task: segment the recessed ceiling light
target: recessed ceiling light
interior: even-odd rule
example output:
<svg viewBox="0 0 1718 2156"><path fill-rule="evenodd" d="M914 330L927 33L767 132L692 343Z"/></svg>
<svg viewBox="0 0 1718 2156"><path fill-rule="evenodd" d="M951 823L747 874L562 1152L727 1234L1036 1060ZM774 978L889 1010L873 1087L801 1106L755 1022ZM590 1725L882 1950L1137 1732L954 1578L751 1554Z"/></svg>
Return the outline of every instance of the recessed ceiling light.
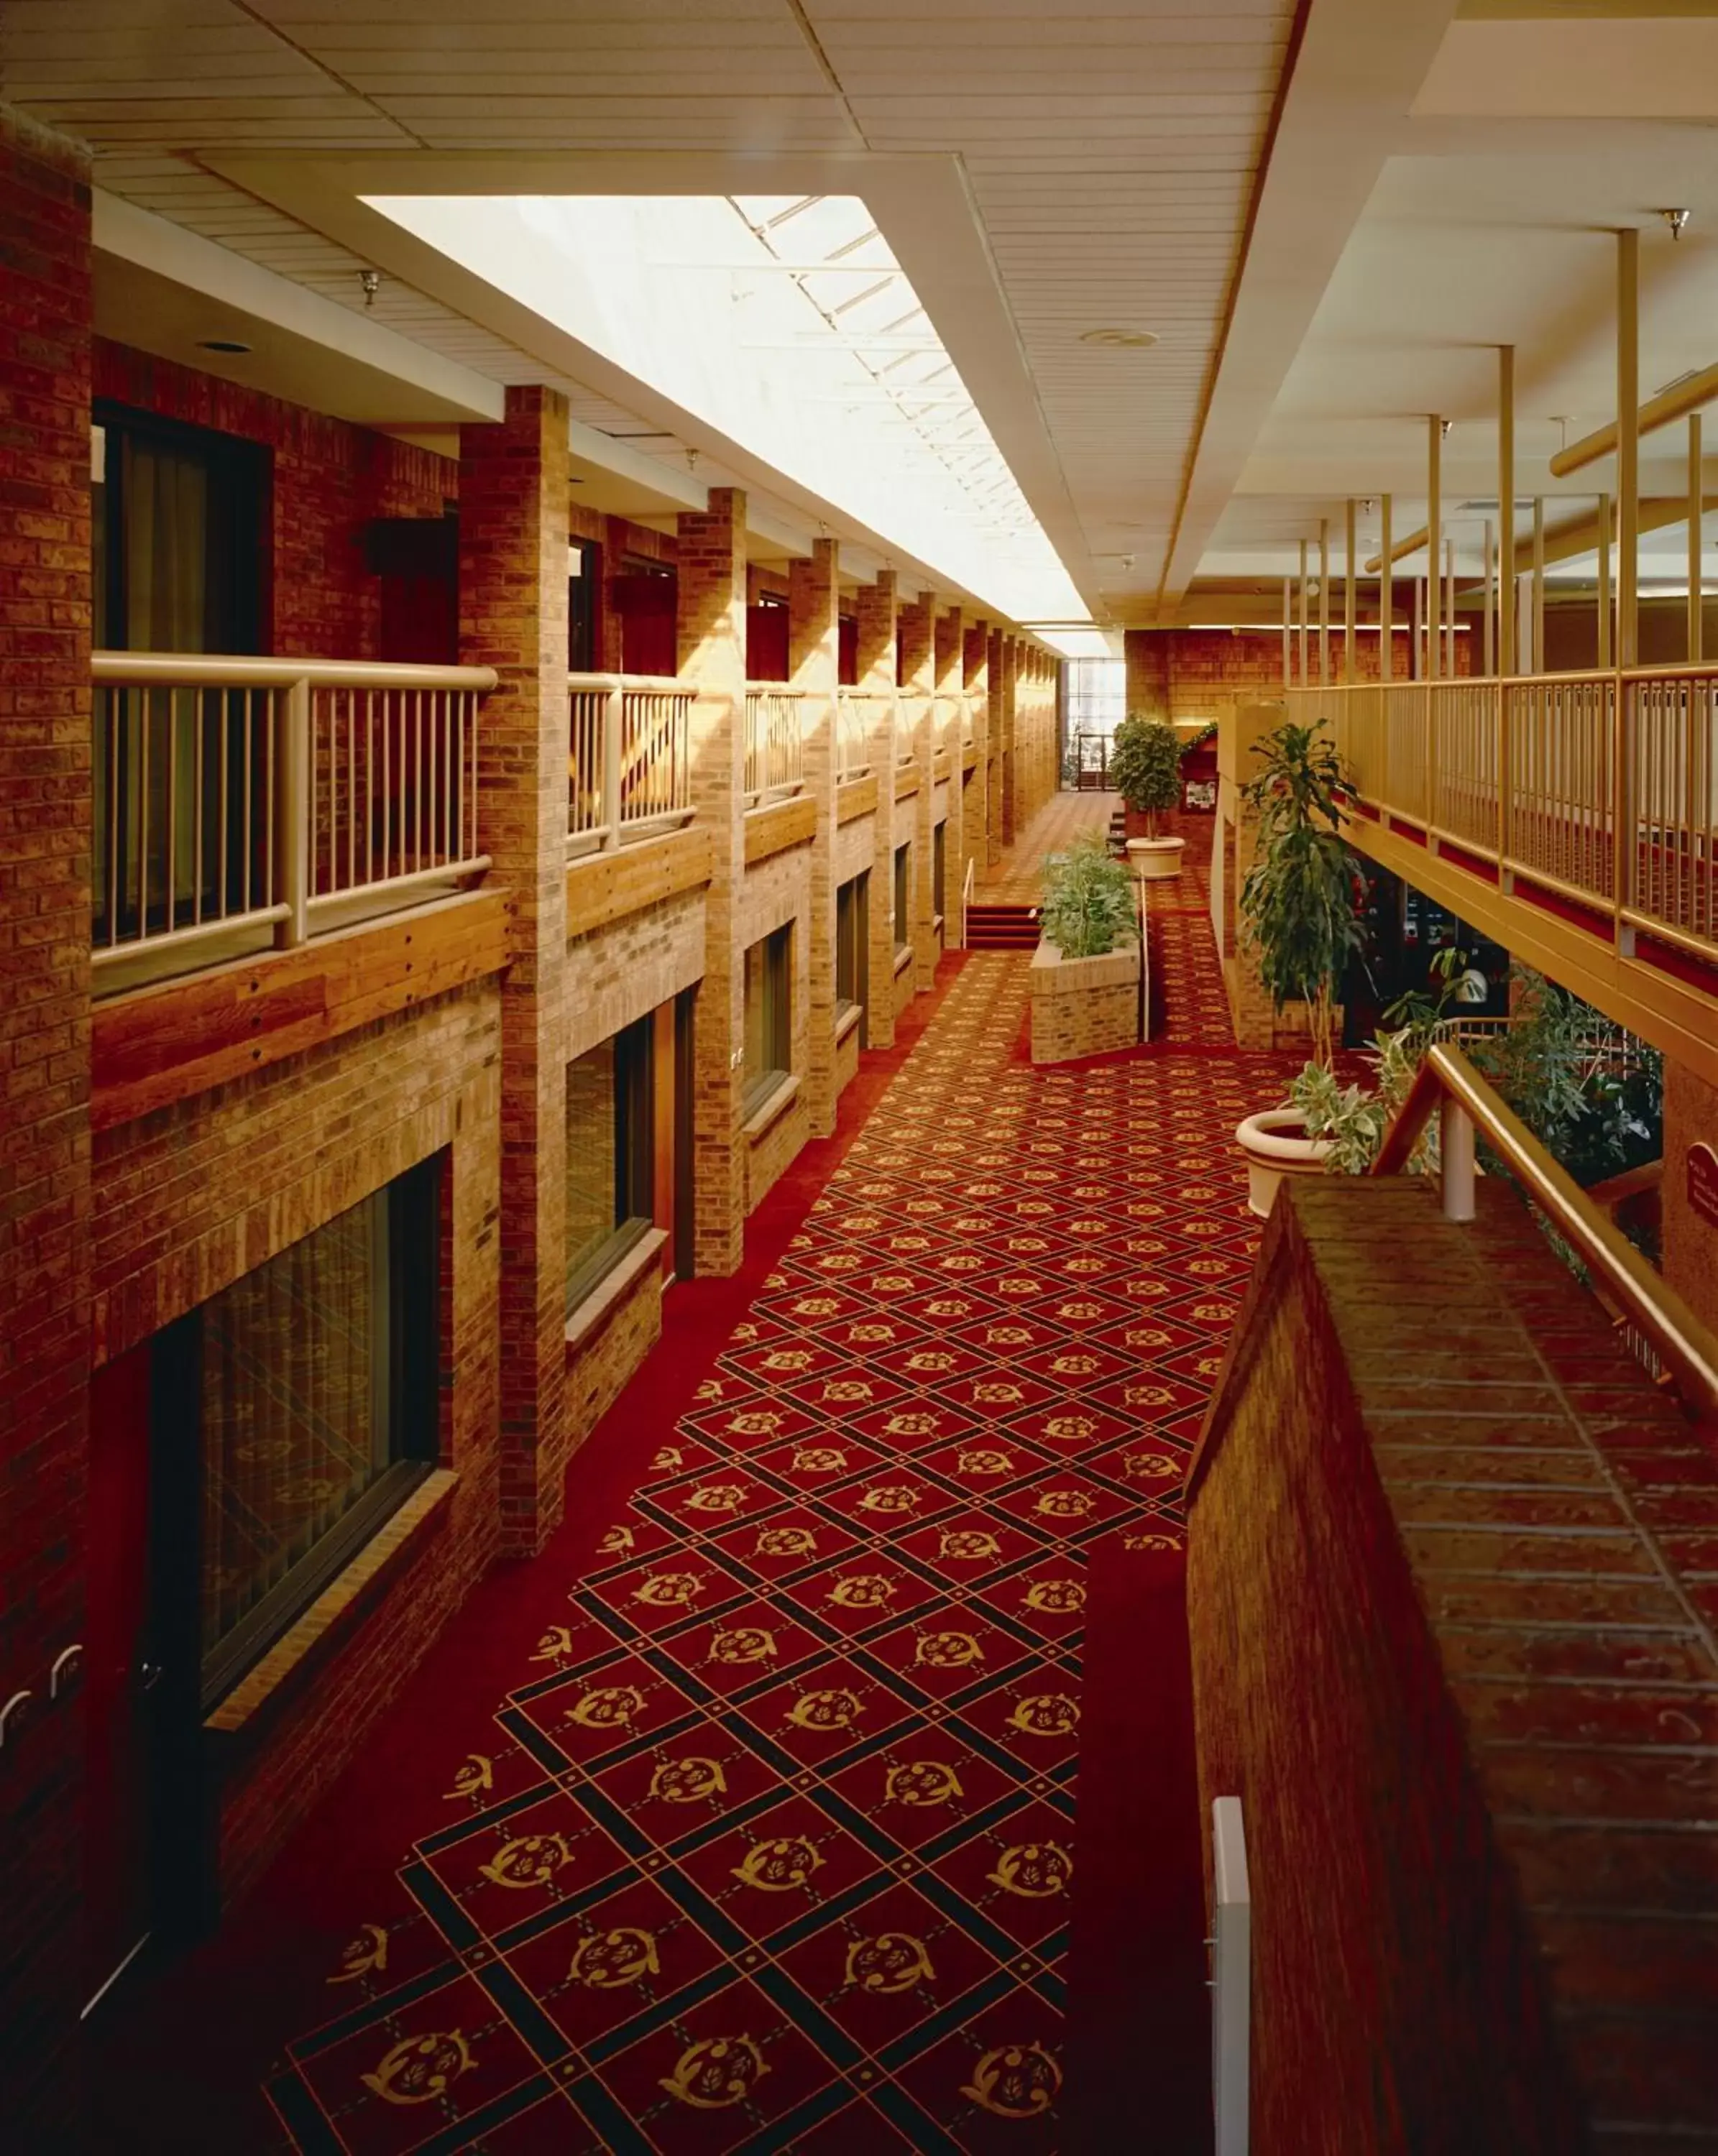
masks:
<svg viewBox="0 0 1718 2156"><path fill-rule="evenodd" d="M1088 345L1108 348L1146 348L1155 345L1159 341L1157 334L1145 330L1114 327L1100 327L1081 332L1079 341Z"/></svg>
<svg viewBox="0 0 1718 2156"><path fill-rule="evenodd" d="M213 353L227 355L243 355L249 353L253 348L249 344L239 341L224 338L198 340L199 348Z"/></svg>

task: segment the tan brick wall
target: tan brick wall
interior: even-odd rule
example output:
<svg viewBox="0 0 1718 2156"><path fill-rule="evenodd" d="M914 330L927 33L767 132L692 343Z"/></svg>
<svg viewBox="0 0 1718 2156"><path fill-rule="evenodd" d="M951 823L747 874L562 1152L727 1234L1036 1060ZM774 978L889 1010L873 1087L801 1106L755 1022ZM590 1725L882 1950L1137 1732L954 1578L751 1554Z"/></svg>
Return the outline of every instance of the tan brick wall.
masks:
<svg viewBox="0 0 1718 2156"><path fill-rule="evenodd" d="M235 1082L100 1133L95 1152L95 1224L91 1336L98 1363L115 1358L424 1159L448 1153L440 1460L460 1478L435 1541L390 1578L382 1611L359 1611L323 1643L308 1680L243 1739L226 1741L215 1754L221 1885L229 1897L244 1891L350 1757L370 1723L501 1545L501 1461L497 1443L501 989L494 981L426 1003Z"/></svg>
<svg viewBox="0 0 1718 2156"><path fill-rule="evenodd" d="M568 468L566 398L548 388L510 387L502 423L461 428L460 570L461 658L496 668L500 684L486 701L480 735L481 841L512 896L512 962L502 991L502 1287L501 1291L502 1505L508 1545L523 1553L538 1549L558 1520L571 1434L567 1414L564 1344L564 1075L567 1009L565 838L568 806L567 581Z"/></svg>
<svg viewBox="0 0 1718 2156"><path fill-rule="evenodd" d="M746 565L744 495L735 489L712 489L707 511L680 516L677 578L679 671L698 688L692 717L692 791L699 823L711 841L711 875L707 906L706 968L694 1019L694 1243L698 1271L719 1276L733 1272L741 1260L746 1209L745 1160L740 1131L740 1059L743 1052L743 943L738 914L744 870L742 791Z"/></svg>
<svg viewBox="0 0 1718 2156"><path fill-rule="evenodd" d="M659 1265L647 1266L621 1295L593 1336L568 1354L568 1412L577 1447L618 1398L661 1332L662 1274ZM576 1466L568 1494L576 1514L581 1495Z"/></svg>
<svg viewBox="0 0 1718 2156"><path fill-rule="evenodd" d="M1101 957L1070 961L1061 958L1052 946L1042 942L1032 959L1030 973L1031 1059L1035 1065L1055 1063L1126 1049L1139 1040L1139 952L1136 946Z"/></svg>
<svg viewBox="0 0 1718 2156"><path fill-rule="evenodd" d="M888 701L897 686L897 634L898 595L894 572L884 571L872 585L860 587L856 603L857 667L860 685L877 693L868 707L873 721L869 758L877 779L877 804L873 818L874 846L869 916L871 1006L867 1016L867 1037L872 1048L887 1048L893 1043L896 1011L892 925L892 861L897 814L893 788L896 715Z"/></svg>
<svg viewBox="0 0 1718 2156"><path fill-rule="evenodd" d="M964 855L960 874L964 881L966 861L973 862L980 878L1000 855L1000 848L992 846L992 828L995 813L990 765L990 669L991 636L988 624L980 619L965 630L963 672L972 713L976 756L974 767L965 779L965 803L963 814Z"/></svg>
<svg viewBox="0 0 1718 2156"><path fill-rule="evenodd" d="M836 1097L833 1031L835 998L834 915L836 812L836 697L838 662L838 547L833 539L819 537L809 559L792 562L789 585L790 680L805 692L802 703L804 793L815 806L816 823L807 864L807 1042L804 1095L809 1132L826 1136L835 1128Z"/></svg>
<svg viewBox="0 0 1718 2156"><path fill-rule="evenodd" d="M568 943L568 1025L563 1063L570 1062L699 981L705 967L705 901L701 890L642 908L585 936L576 936Z"/></svg>
<svg viewBox="0 0 1718 2156"><path fill-rule="evenodd" d="M903 817L912 840L910 908L913 983L916 993L927 993L934 983L938 952L932 924L932 772L934 723L934 594L924 593L918 603L900 608L900 658L903 721L910 731L917 788L908 800L897 807L896 844L901 842Z"/></svg>
<svg viewBox="0 0 1718 2156"><path fill-rule="evenodd" d="M744 1163L747 1180L747 1209L748 1214L755 1210L792 1163L810 1136L807 1108L803 1091L792 1104L757 1138L745 1140Z"/></svg>

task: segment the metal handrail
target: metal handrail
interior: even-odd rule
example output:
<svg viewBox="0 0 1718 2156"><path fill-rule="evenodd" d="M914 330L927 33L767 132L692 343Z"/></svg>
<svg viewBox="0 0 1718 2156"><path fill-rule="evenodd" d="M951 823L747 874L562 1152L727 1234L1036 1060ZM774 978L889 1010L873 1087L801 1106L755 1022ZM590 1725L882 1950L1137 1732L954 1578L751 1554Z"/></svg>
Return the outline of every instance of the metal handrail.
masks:
<svg viewBox="0 0 1718 2156"><path fill-rule="evenodd" d="M301 682L311 686L363 690L494 690L498 676L490 667L351 661L306 658L95 650L90 653L91 680L95 685L291 688Z"/></svg>
<svg viewBox="0 0 1718 2156"><path fill-rule="evenodd" d="M282 948L301 944L314 933L481 877L491 863L478 850L478 707L498 677L489 666L440 666L275 655L92 651L92 971L105 985L181 963L265 932Z"/></svg>
<svg viewBox="0 0 1718 2156"><path fill-rule="evenodd" d="M968 947L968 914L974 892L975 879L975 858L969 857L963 881L961 896L961 947L963 950Z"/></svg>
<svg viewBox="0 0 1718 2156"><path fill-rule="evenodd" d="M1475 1133L1477 1130L1592 1274L1597 1290L1645 1337L1674 1378L1685 1403L1707 1416L1718 1413L1718 1339L1660 1277L1594 1201L1554 1159L1456 1046L1441 1042L1429 1050L1370 1170L1374 1176L1397 1173L1405 1168L1434 1108L1440 1112L1443 1210L1447 1219L1463 1224L1475 1218Z"/></svg>

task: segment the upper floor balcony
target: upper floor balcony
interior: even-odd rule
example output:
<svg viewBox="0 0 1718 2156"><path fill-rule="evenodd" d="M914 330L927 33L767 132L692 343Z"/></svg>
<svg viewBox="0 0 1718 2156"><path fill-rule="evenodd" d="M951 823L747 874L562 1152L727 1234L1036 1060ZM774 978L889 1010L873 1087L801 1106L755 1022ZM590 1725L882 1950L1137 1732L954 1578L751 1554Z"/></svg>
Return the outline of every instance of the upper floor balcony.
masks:
<svg viewBox="0 0 1718 2156"><path fill-rule="evenodd" d="M480 880L490 864L479 838L478 719L481 700L496 680L491 669L133 651L93 654L92 963L100 994L270 947L293 947L319 934L446 895Z"/></svg>

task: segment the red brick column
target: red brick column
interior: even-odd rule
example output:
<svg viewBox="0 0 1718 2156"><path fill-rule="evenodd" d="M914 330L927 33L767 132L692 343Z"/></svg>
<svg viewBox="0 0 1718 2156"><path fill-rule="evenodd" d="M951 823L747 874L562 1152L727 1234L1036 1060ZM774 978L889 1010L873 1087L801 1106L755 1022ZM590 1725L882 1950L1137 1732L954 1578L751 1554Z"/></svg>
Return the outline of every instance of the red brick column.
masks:
<svg viewBox="0 0 1718 2156"><path fill-rule="evenodd" d="M915 993L925 993L934 983L937 952L932 923L932 790L934 671L934 593L923 593L918 603L900 608L900 672L905 716L911 726L913 758L918 777L918 790L910 798L908 819L913 847L911 860L911 927ZM898 827L896 842L905 834Z"/></svg>
<svg viewBox="0 0 1718 2156"><path fill-rule="evenodd" d="M947 748L948 780L944 839L944 948L953 949L961 946L960 882L964 870L964 794L963 783L964 748L961 701L964 681L964 634L962 610L957 607L940 617L935 625L934 661L936 692L949 701L941 706L942 718L937 731L936 747Z"/></svg>
<svg viewBox="0 0 1718 2156"><path fill-rule="evenodd" d="M737 489L712 489L705 512L683 512L677 520L678 672L697 686L692 718L692 781L698 825L710 835L712 863L707 898L706 968L697 1002L694 1027L695 1260L699 1273L728 1275L742 1261L745 1210L745 1149L741 1128L743 1040L743 952L738 945L738 902L744 871L743 807L744 640L747 581L745 496Z"/></svg>
<svg viewBox="0 0 1718 2156"><path fill-rule="evenodd" d="M989 664L990 643L990 625L981 619L964 631L963 676L972 711L976 757L969 783L964 787L963 879L966 860L974 862L980 879L990 860L990 726Z"/></svg>
<svg viewBox="0 0 1718 2156"><path fill-rule="evenodd" d="M861 586L856 597L856 669L858 685L869 692L872 728L869 752L877 791L874 862L869 888L869 980L867 1035L870 1048L888 1047L894 1041L894 947L892 925L892 856L895 837L894 794L898 602L895 572L884 570L872 586Z"/></svg>
<svg viewBox="0 0 1718 2156"><path fill-rule="evenodd" d="M563 395L538 385L509 388L503 421L461 428L460 568L461 660L496 668L500 685L485 701L480 731L481 837L496 880L511 894L512 962L502 983L500 1341L501 1481L504 1543L516 1551L535 1551L559 1520L569 1442L565 1342L565 848L568 808L568 714L567 692L568 409Z"/></svg>
<svg viewBox="0 0 1718 2156"><path fill-rule="evenodd" d="M790 573L790 680L805 692L802 709L805 792L816 804L817 822L810 857L808 1047L805 1086L810 1135L828 1136L835 1128L836 1095L834 1028L836 997L834 849L836 829L836 724L839 624L838 542L819 537L809 560L793 560Z"/></svg>
<svg viewBox="0 0 1718 2156"><path fill-rule="evenodd" d="M31 1697L8 1717L0 1761L0 2082L11 2145L44 2150L75 2143L78 2075L68 2056L83 1997L81 1793L85 1739L80 1690L75 1681L50 1699L53 1661L83 1636L89 1379L90 747L90 194L87 152L0 107L0 1065L6 1076L0 1178L0 1553L5 1612L0 1631L0 1707L23 1691Z"/></svg>

